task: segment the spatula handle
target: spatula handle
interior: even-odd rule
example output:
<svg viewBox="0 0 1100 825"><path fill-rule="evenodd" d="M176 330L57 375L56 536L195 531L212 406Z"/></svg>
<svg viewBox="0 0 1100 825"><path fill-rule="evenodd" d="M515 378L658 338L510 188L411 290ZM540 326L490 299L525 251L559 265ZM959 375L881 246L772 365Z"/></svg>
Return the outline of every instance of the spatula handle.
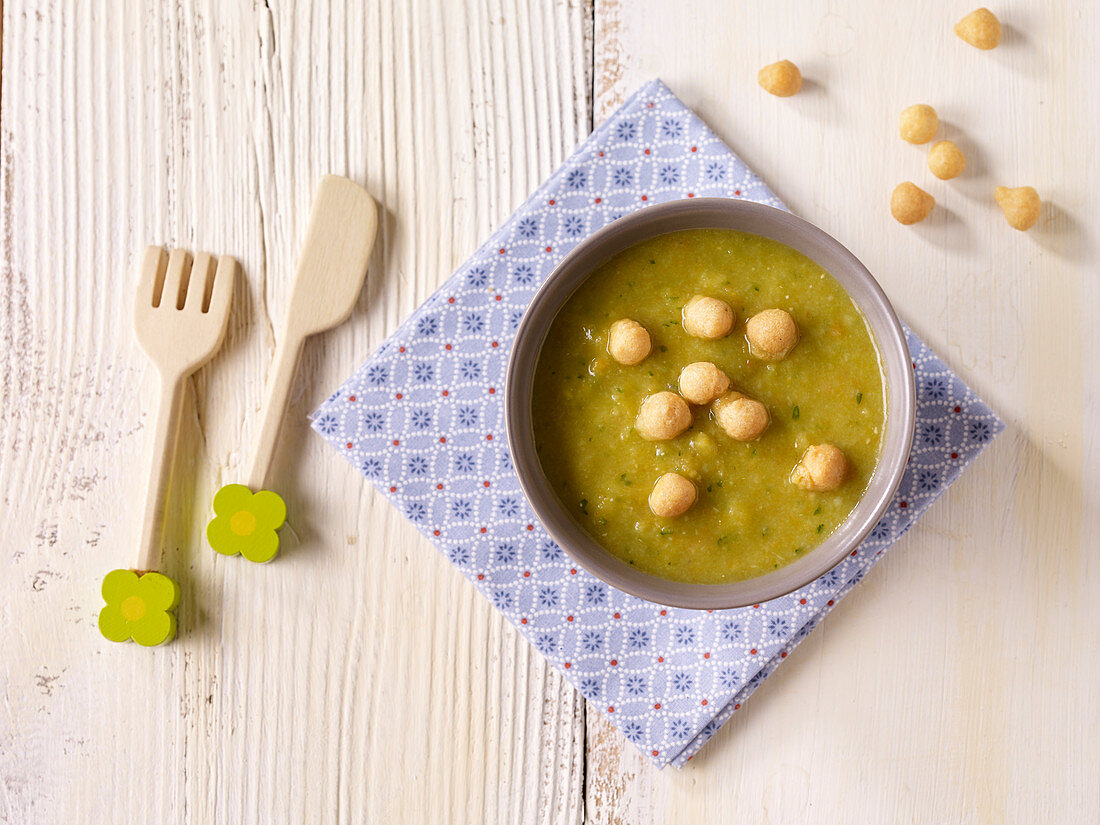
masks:
<svg viewBox="0 0 1100 825"><path fill-rule="evenodd" d="M246 478L247 486L255 492L266 488L265 483L273 458L280 429L284 418L295 373L304 338L291 332L285 332L277 343L271 372L266 383L260 429L253 442L251 453L252 459Z"/></svg>
<svg viewBox="0 0 1100 825"><path fill-rule="evenodd" d="M160 400L154 425L152 456L146 488L146 497L137 558L134 571L152 571L157 569L160 560L165 513L178 437L180 417L186 376L182 374L167 375L160 373Z"/></svg>

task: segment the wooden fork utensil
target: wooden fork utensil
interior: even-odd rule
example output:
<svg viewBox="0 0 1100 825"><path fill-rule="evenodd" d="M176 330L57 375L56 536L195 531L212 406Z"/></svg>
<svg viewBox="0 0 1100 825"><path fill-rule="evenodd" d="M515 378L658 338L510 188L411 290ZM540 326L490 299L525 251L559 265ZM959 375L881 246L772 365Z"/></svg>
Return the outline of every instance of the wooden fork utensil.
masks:
<svg viewBox="0 0 1100 825"><path fill-rule="evenodd" d="M158 645L173 639L177 628L174 612L181 592L177 582L157 570L162 552L162 534L186 379L212 357L224 339L238 264L233 257L197 254L151 246L144 252L135 307L134 324L138 343L157 367L160 381L160 400L154 427L153 446L140 539L133 568L112 570L103 580L102 594L106 604L99 614L99 627L105 638L118 642L133 640L144 646Z"/></svg>

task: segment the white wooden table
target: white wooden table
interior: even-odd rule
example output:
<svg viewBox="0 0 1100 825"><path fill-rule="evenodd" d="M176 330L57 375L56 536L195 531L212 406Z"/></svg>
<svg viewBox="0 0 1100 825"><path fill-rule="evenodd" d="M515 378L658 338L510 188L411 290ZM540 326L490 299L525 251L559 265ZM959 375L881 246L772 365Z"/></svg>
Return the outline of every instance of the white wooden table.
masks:
<svg viewBox="0 0 1100 825"><path fill-rule="evenodd" d="M4 0L0 135L0 822L444 822L1095 823L1099 821L1100 433L1097 122L1098 12L1095 3L1009 0L996 4L1007 34L996 52L977 52L950 33L971 2L560 0L291 2ZM656 771L522 640L414 529L308 429L305 417L635 86L660 76L801 214L840 238L874 271L905 318L1005 416L1007 432L683 771ZM234 254L244 266L226 349L194 378L186 407L166 569L184 583L180 639L158 651L105 642L95 629L101 576L133 552L155 378L130 336L131 262L148 241ZM315 181L330 170L364 182L385 210L367 287L349 323L307 346L275 470L296 530L277 563L261 568L211 553L201 536L213 490L237 476L251 432ZM955 183L933 180L918 149L895 137L899 109L919 100L936 106L971 166ZM991 201L993 186L1033 184L1049 204L1031 233L1011 231ZM890 189L907 178L931 190L940 204L925 224L901 228L886 213ZM783 56L798 62L809 82L799 96L780 101L755 86L757 68Z"/></svg>

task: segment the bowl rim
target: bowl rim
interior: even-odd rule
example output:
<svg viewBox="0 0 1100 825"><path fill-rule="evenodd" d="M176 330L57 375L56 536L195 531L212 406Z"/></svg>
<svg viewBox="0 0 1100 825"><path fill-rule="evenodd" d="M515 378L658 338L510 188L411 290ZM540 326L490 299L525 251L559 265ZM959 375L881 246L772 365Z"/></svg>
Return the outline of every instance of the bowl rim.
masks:
<svg viewBox="0 0 1100 825"><path fill-rule="evenodd" d="M800 589L826 573L852 552L886 513L905 471L915 429L915 382L904 331L882 287L854 254L821 228L786 211L752 201L730 198L695 198L649 205L607 224L578 243L553 269L529 303L515 334L507 366L504 399L508 447L522 491L547 532L578 565L605 582L629 594L663 605L697 609L727 609L759 604ZM645 239L692 228L729 228L769 237L801 252L827 271L840 283L866 319L880 357L887 409L879 460L864 492L849 515L828 538L800 559L761 576L720 584L690 583L664 579L629 566L602 546L584 530L560 502L546 478L536 452L530 399L536 365L549 328L572 293L602 262ZM836 261L828 267L807 248Z"/></svg>

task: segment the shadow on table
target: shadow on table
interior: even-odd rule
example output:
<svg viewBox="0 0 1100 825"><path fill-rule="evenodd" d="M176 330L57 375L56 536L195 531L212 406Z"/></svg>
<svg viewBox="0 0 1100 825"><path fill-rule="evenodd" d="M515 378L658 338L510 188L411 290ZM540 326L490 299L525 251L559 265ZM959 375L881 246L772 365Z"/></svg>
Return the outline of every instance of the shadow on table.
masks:
<svg viewBox="0 0 1100 825"><path fill-rule="evenodd" d="M197 491L199 477L200 457L204 450L204 439L200 426L202 404L199 398L198 381L193 377L188 380L181 412L180 428L165 518L162 544L165 548L160 567L161 571L175 580L181 588L180 603L176 611L178 622L177 639L203 631L207 618L204 606L214 602L195 591L199 582L195 574L195 554L209 550L199 523L205 524L204 515L210 504ZM208 363L201 372L211 368Z"/></svg>
<svg viewBox="0 0 1100 825"><path fill-rule="evenodd" d="M1079 262L1088 257L1092 251L1091 239L1087 227L1083 224L1071 213L1063 209L1057 201L1044 201L1038 223L1028 232L1040 246L1064 259Z"/></svg>
<svg viewBox="0 0 1100 825"><path fill-rule="evenodd" d="M949 251L964 251L972 247L972 234L970 228L963 219L938 199L930 214L926 219L907 228L919 235L925 242Z"/></svg>

